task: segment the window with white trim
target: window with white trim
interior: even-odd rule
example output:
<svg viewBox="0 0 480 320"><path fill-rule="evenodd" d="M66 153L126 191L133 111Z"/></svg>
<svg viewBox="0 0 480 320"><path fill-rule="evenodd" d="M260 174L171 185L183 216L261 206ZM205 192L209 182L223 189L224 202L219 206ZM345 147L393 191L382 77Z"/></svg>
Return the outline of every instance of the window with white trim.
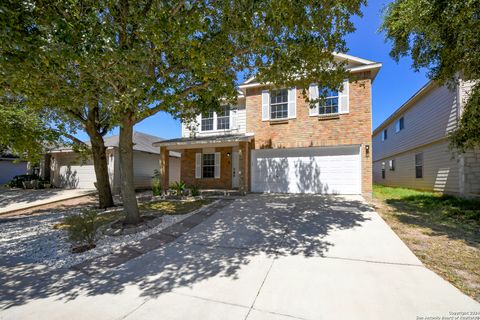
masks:
<svg viewBox="0 0 480 320"><path fill-rule="evenodd" d="M215 155L214 153L210 153L208 154L202 154L202 178L214 178L215 176Z"/></svg>
<svg viewBox="0 0 480 320"><path fill-rule="evenodd" d="M201 131L209 131L214 130L214 112L212 111L208 111L210 112L206 112L201 115Z"/></svg>
<svg viewBox="0 0 480 320"><path fill-rule="evenodd" d="M423 178L423 153L417 153L419 154L415 154L415 172L416 178Z"/></svg>
<svg viewBox="0 0 480 320"><path fill-rule="evenodd" d="M280 90L272 90L270 93L270 119L288 119L288 89L282 89Z"/></svg>
<svg viewBox="0 0 480 320"><path fill-rule="evenodd" d="M396 133L397 133L404 129L404 117L399 118L396 122Z"/></svg>
<svg viewBox="0 0 480 320"><path fill-rule="evenodd" d="M395 159L391 159L393 160L389 160L389 170L391 171L395 171Z"/></svg>
<svg viewBox="0 0 480 320"><path fill-rule="evenodd" d="M226 130L230 129L230 106L228 105L224 106L222 106L222 110L221 111L217 113L217 130Z"/></svg>
<svg viewBox="0 0 480 320"><path fill-rule="evenodd" d="M388 136L388 132L387 129L384 129L382 132L382 141L383 141L387 140Z"/></svg>
<svg viewBox="0 0 480 320"><path fill-rule="evenodd" d="M338 113L339 101L339 95L338 91L328 90L327 91L326 97L322 105L319 105L318 114L321 115L337 114Z"/></svg>

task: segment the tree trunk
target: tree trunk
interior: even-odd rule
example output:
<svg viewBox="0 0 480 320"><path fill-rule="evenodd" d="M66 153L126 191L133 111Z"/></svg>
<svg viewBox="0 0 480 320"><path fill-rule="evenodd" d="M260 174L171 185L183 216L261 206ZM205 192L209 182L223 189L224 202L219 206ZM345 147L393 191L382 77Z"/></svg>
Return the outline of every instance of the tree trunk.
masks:
<svg viewBox="0 0 480 320"><path fill-rule="evenodd" d="M134 185L133 158L133 116L131 113L127 113L120 127L119 144L119 157L121 184L121 190L124 209L126 216L125 222L129 224L136 224L140 222L140 218Z"/></svg>
<svg viewBox="0 0 480 320"><path fill-rule="evenodd" d="M110 183L110 178L109 176L106 149L103 138L95 129L89 128L86 130L90 138L92 152L92 156L94 164L94 169L95 171L97 188L99 196L99 207L104 209L110 207L114 206Z"/></svg>

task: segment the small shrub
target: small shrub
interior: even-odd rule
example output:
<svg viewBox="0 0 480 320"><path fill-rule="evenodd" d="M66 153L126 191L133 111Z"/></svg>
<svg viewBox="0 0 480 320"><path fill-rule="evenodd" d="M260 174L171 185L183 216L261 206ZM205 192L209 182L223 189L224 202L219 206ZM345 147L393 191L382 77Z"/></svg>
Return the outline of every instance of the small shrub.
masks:
<svg viewBox="0 0 480 320"><path fill-rule="evenodd" d="M90 248L94 248L97 237L97 230L99 225L98 218L98 213L94 210L86 210L79 214L71 215L64 218L64 223L68 232L69 240L77 246L87 246Z"/></svg>
<svg viewBox="0 0 480 320"><path fill-rule="evenodd" d="M196 185L192 185L191 187L190 185L191 196L195 197L200 195L199 187Z"/></svg>
<svg viewBox="0 0 480 320"><path fill-rule="evenodd" d="M160 174L159 170L155 169L154 172L154 174L152 178L152 191L154 196L158 196L162 195L162 188L161 183Z"/></svg>
<svg viewBox="0 0 480 320"><path fill-rule="evenodd" d="M175 182L172 184L171 184L170 188L174 190L177 197L178 196L182 196L186 188L186 186L185 182L181 181L182 182Z"/></svg>

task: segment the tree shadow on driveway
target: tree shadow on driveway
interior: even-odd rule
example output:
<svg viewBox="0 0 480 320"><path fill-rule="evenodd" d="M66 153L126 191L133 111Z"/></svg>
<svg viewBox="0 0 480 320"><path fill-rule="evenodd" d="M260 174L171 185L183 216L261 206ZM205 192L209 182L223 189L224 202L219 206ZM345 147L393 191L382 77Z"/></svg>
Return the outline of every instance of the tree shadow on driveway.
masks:
<svg viewBox="0 0 480 320"><path fill-rule="evenodd" d="M93 276L88 276L77 271L46 272L39 268L33 269L32 264L9 257L2 257L0 279L0 308L5 309L15 305L22 305L33 299L50 298L68 301L80 296L94 296L106 293L115 294L121 293L128 285L137 285L141 290L141 297L152 297L184 287L190 287L204 280L216 277L239 279L241 269L256 262L258 257L274 258L280 256L302 255L306 257L323 256L334 244L324 239L333 231L361 227L364 222L370 219L365 213L372 210L360 200L340 200L336 197L321 196L263 195L248 195L233 202L173 242L109 270L105 270Z"/></svg>

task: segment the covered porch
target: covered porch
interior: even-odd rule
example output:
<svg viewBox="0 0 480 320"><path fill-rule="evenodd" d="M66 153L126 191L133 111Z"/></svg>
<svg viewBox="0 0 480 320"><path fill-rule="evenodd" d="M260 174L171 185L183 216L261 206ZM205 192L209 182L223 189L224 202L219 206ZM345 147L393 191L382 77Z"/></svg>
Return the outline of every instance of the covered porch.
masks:
<svg viewBox="0 0 480 320"><path fill-rule="evenodd" d="M253 135L243 134L232 134L224 135L217 135L187 138L181 138L161 141L153 144L160 148L160 171L162 187L165 191L169 186L169 166L168 155L170 151L181 152L180 173L180 181L185 182L189 186L195 186L201 189L237 190L242 193L250 192L250 154L253 137Z"/></svg>

